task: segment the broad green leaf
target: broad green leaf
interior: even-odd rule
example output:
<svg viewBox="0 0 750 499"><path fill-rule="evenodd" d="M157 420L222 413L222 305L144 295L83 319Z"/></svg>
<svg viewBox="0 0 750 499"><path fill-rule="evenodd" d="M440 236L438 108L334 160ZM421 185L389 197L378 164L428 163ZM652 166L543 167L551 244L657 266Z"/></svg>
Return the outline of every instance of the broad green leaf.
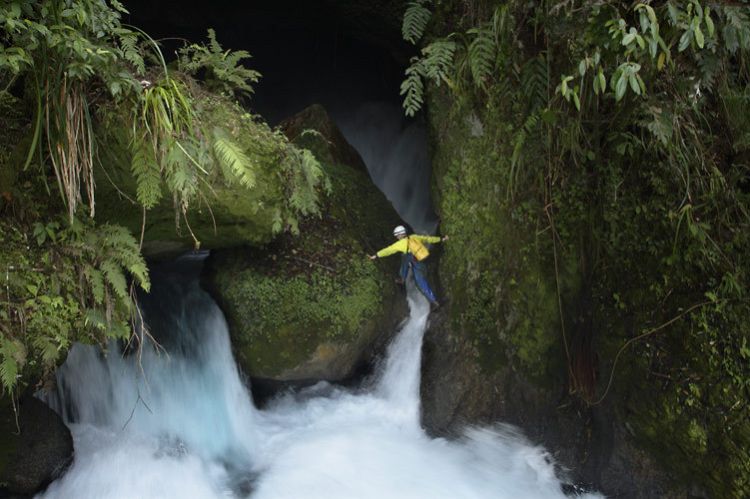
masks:
<svg viewBox="0 0 750 499"><path fill-rule="evenodd" d="M704 35L699 25L696 25L693 30L695 35L696 42L699 47L699 48L703 49L704 47L705 42Z"/></svg>
<svg viewBox="0 0 750 499"><path fill-rule="evenodd" d="M638 94L636 95L641 95L641 89L639 85L635 75L631 73L628 79L630 86L634 93Z"/></svg>
<svg viewBox="0 0 750 499"><path fill-rule="evenodd" d="M680 39L679 45L678 47L678 51L681 52L688 48L690 44L692 36L692 30L688 28L683 34Z"/></svg>
<svg viewBox="0 0 750 499"><path fill-rule="evenodd" d="M639 19L640 27L642 32L644 33L648 30L649 26L649 20L647 15L645 11L644 10L640 10Z"/></svg>
<svg viewBox="0 0 750 499"><path fill-rule="evenodd" d="M621 75L616 85L616 101L620 101L624 95L627 88L628 83L625 74L621 74Z"/></svg>

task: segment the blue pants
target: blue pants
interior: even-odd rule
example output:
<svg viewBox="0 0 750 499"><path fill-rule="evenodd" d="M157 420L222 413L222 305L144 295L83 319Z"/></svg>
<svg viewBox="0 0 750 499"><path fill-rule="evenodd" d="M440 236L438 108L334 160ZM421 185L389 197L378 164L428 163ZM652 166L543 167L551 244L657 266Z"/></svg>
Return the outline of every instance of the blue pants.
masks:
<svg viewBox="0 0 750 499"><path fill-rule="evenodd" d="M416 259L411 253L408 253L403 255L401 263L400 274L401 277L405 282L408 277L410 268L412 271L415 282L418 288L422 293L430 302L434 303L438 302L426 279L424 264Z"/></svg>

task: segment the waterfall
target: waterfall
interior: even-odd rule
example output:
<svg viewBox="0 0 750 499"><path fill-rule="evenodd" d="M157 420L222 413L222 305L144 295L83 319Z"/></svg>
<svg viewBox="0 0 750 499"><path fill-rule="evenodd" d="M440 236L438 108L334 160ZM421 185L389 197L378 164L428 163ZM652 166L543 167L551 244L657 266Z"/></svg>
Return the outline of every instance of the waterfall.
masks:
<svg viewBox="0 0 750 499"><path fill-rule="evenodd" d="M360 154L366 165L374 183L387 197L401 217L418 233L433 233L438 222L432 207L430 189L431 165L427 150L427 126L419 120L405 120L402 109L396 105L383 102L371 102L360 105L354 111L348 109L332 114L345 137Z"/></svg>
<svg viewBox="0 0 750 499"><path fill-rule="evenodd" d="M63 416L73 432L76 458L72 467L40 496L48 498L93 497L120 498L147 497L182 498L250 497L255 498L515 498L564 497L547 453L506 428L472 428L460 440L430 439L419 426L419 379L421 342L430 310L424 298L413 289L409 289L410 316L395 338L373 380L354 390L323 383L275 398L262 410L255 409L232 358L226 323L218 307L198 285L194 262L183 261L179 269L153 272L153 291L143 302L145 318L163 349L150 347L126 352L112 343L106 355L94 346L75 345L57 376L58 389L45 400Z"/></svg>

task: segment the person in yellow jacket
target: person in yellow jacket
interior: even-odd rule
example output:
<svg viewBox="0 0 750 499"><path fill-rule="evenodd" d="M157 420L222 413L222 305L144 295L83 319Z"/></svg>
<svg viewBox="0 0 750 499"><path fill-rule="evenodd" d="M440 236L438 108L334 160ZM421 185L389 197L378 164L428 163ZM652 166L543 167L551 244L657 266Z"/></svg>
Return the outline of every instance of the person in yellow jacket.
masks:
<svg viewBox="0 0 750 499"><path fill-rule="evenodd" d="M448 235L443 237L412 234L408 235L404 226L399 225L394 229L393 233L397 240L396 242L387 247L382 249L373 255L368 255L371 260L388 256L397 253L403 254L400 272L401 279L405 282L411 270L418 288L434 307L438 307L439 303L428 283L426 279L423 261L429 256L429 252L424 243L436 243L448 240Z"/></svg>

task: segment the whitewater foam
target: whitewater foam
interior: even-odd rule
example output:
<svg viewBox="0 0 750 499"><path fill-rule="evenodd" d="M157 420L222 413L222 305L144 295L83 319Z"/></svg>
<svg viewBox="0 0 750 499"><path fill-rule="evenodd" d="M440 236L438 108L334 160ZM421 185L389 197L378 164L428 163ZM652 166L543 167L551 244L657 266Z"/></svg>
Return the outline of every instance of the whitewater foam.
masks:
<svg viewBox="0 0 750 499"><path fill-rule="evenodd" d="M346 389L325 383L275 398L261 411L254 407L232 359L226 324L218 307L194 280L167 275L150 315L165 331L152 331L165 339L166 354L147 348L142 355L123 355L114 344L106 356L93 347L76 345L58 375L58 392L45 398L65 418L73 433L76 451L74 465L41 496L48 498L91 497L214 498L218 497L287 498L515 498L564 497L549 456L542 448L531 445L509 427L471 428L457 441L429 438L419 425L419 384L421 343L430 310L425 299L411 288L409 295L411 315L394 340L373 381L358 389Z"/></svg>

